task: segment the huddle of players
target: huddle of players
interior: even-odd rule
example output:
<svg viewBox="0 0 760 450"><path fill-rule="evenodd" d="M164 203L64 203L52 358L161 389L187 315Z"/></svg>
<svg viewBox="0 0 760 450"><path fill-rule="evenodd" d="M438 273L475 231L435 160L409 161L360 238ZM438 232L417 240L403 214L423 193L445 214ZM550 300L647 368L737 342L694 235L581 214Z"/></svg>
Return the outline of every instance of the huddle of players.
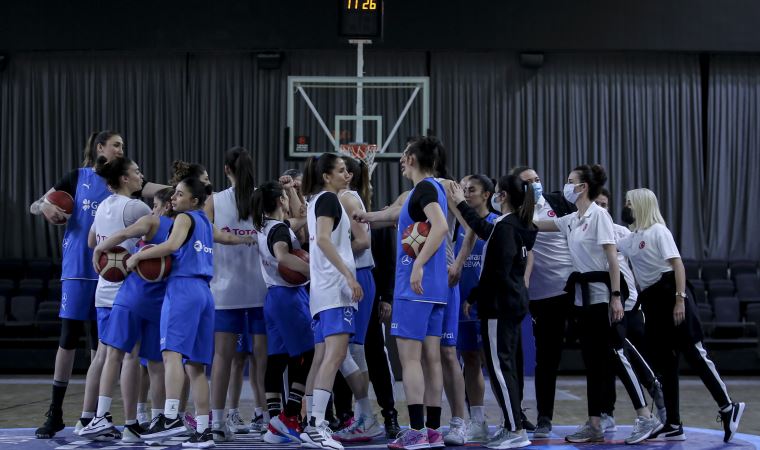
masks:
<svg viewBox="0 0 760 450"><path fill-rule="evenodd" d="M610 216L595 204L607 176L600 166L581 166L571 171L562 196L543 194L536 171L523 166L494 183L479 174L465 178L463 186L445 178L445 150L434 137L412 139L401 157L401 172L415 187L383 211L367 212L366 171L362 164L327 153L308 161L299 191L291 178L268 182L253 190L252 163L246 151L237 147L226 154L225 171L233 187L212 196L207 174L200 166L177 184L171 199L173 220L164 215L167 191L143 181L136 164L123 157L121 136L106 131L91 138L87 156L97 165L76 170L77 179L55 187L69 189L77 207L68 222L64 247L64 298L90 300L93 289L101 343L88 373L88 389L99 391L96 411L92 414L92 395L86 395L80 436L114 438L118 432L110 420L110 395L120 367L126 419L123 440L159 441L188 431L179 408L186 373L189 377L197 412L195 429L185 446L203 448L233 437L225 422L224 405L237 335L252 335L255 349L266 348L266 360L254 350L254 386L264 386L268 423L263 439L271 443L297 442L306 447L342 449L341 442L366 441L383 434L369 404L367 368L362 344L375 295L368 225L396 224L398 228L396 274L391 330L397 341L411 426L387 446L405 450L485 441L488 448L514 448L529 445L521 409L520 324L529 307L534 318L537 350L536 385L539 415L533 438L549 437L562 331L572 312L578 319L588 383L589 421L565 439L572 442L599 442L613 425L614 371L623 379L638 415L629 444L653 437L685 439L678 414L677 354L682 352L699 373L721 410L727 441L734 435L745 404L733 403L704 350L692 300L686 296L682 263L650 190L640 189L627 193L626 217L635 231L618 240ZM95 258L116 244L135 250L135 239L157 246L132 254L130 269L141 259L173 255L173 268L166 282L146 283L134 274L116 285L92 276L86 243L81 242L86 230ZM61 405L68 377L63 360L81 335L89 310L75 318L62 304L63 325L50 411L37 437L50 437L63 428ZM649 413L637 376L651 369L626 337L637 332L663 344L650 356L663 383L660 418ZM357 398L353 424L333 434L324 416L338 369ZM136 423L137 357L147 358L153 406L163 404L147 429ZM480 345L496 398L503 413L503 426L491 437L484 419ZM412 259L401 248L403 230L418 221L431 226L421 251ZM632 263L642 293L631 303L634 281L621 279L617 247ZM446 389L453 416L446 436L440 434L441 390ZM307 286L288 283L277 268L281 265L311 278ZM309 265L291 254L307 226ZM54 221L61 212L39 200L30 209ZM144 196L154 196L153 216L130 197L141 189ZM282 408L282 372L288 367L287 403ZM657 400L659 383L652 373L646 383ZM213 360L210 402L205 368ZM466 386L457 358L458 345L465 362ZM464 422L465 390L470 402L470 421ZM90 210L77 205L100 203L92 221ZM644 331L639 320L640 308L648 314ZM298 420L305 402L307 422ZM86 197L95 186L101 198ZM305 217L302 194L308 197ZM263 392L254 389L259 405Z"/></svg>

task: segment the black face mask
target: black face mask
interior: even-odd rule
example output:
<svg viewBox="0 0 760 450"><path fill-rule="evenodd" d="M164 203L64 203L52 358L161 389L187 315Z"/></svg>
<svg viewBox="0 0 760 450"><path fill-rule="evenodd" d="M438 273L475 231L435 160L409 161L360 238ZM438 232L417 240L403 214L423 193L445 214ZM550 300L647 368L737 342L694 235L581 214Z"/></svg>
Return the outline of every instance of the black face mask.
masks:
<svg viewBox="0 0 760 450"><path fill-rule="evenodd" d="M622 210L622 217L621 217L623 222L628 225L632 225L635 221L635 218L630 207L624 207Z"/></svg>

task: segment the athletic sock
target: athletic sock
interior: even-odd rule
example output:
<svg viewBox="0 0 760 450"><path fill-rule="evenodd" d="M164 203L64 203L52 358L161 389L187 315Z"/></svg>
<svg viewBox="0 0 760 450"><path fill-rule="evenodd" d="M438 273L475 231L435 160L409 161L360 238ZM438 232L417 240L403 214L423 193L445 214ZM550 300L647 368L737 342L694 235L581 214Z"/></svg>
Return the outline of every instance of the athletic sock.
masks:
<svg viewBox="0 0 760 450"><path fill-rule="evenodd" d="M175 420L178 416L178 412L180 400L176 399L168 399L168 397L165 401L164 414L167 419Z"/></svg>
<svg viewBox="0 0 760 450"><path fill-rule="evenodd" d="M357 399L355 407L356 411L355 413L355 417L360 417L361 415L368 416L372 416L372 407L370 402L369 397L366 397L362 399Z"/></svg>
<svg viewBox="0 0 760 450"><path fill-rule="evenodd" d="M125 420L125 425L127 426L134 425L138 422L134 419L130 419L132 420Z"/></svg>
<svg viewBox="0 0 760 450"><path fill-rule="evenodd" d="M212 409L211 414L212 428L216 429L220 429L223 425L225 420L224 409Z"/></svg>
<svg viewBox="0 0 760 450"><path fill-rule="evenodd" d="M275 417L279 414L282 409L281 397L279 393L276 394L272 393L267 393L266 395L267 411L270 417Z"/></svg>
<svg viewBox="0 0 760 450"><path fill-rule="evenodd" d="M254 418L259 416L263 416L263 409L260 407L255 407L254 412Z"/></svg>
<svg viewBox="0 0 760 450"><path fill-rule="evenodd" d="M484 412L485 407L483 406L471 406L470 408L470 412L471 420L475 421L476 422L481 423L485 421Z"/></svg>
<svg viewBox="0 0 760 450"><path fill-rule="evenodd" d="M68 381L62 381L54 380L52 386L52 405L54 410L58 411L62 409L64 399L68 384Z"/></svg>
<svg viewBox="0 0 760 450"><path fill-rule="evenodd" d="M410 421L410 426L412 429L419 430L423 429L425 427L424 418L424 406L421 404L408 404L408 409Z"/></svg>
<svg viewBox="0 0 760 450"><path fill-rule="evenodd" d="M151 411L151 420L155 419L159 414L163 414L164 410L165 409L158 409L152 408Z"/></svg>
<svg viewBox="0 0 760 450"><path fill-rule="evenodd" d="M313 410L313 394L311 395L305 395L306 408L306 412L307 422L311 418Z"/></svg>
<svg viewBox="0 0 760 450"><path fill-rule="evenodd" d="M320 389L314 389L313 396L313 408L311 417L314 421L315 427L325 420L325 415L328 403L332 393L328 391Z"/></svg>
<svg viewBox="0 0 760 450"><path fill-rule="evenodd" d="M210 415L207 414L203 415L196 415L197 431L198 433L202 433L207 429L209 428L209 416Z"/></svg>
<svg viewBox="0 0 760 450"><path fill-rule="evenodd" d="M230 417L236 414L237 413L239 413L239 408L230 408L227 413L228 417Z"/></svg>
<svg viewBox="0 0 760 450"><path fill-rule="evenodd" d="M304 392L297 389L291 387L288 395L288 399L285 408L285 412L286 416L291 417L298 416L301 410Z"/></svg>
<svg viewBox="0 0 760 450"><path fill-rule="evenodd" d="M110 411L112 401L112 397L100 396L99 395L98 400L96 416L99 417L104 417L106 413Z"/></svg>
<svg viewBox="0 0 760 450"><path fill-rule="evenodd" d="M427 419L425 425L425 426L429 428L436 429L440 428L440 421L442 408L440 407L426 406Z"/></svg>
<svg viewBox="0 0 760 450"><path fill-rule="evenodd" d="M91 411L83 411L80 417L83 419L91 419L95 417L95 412Z"/></svg>

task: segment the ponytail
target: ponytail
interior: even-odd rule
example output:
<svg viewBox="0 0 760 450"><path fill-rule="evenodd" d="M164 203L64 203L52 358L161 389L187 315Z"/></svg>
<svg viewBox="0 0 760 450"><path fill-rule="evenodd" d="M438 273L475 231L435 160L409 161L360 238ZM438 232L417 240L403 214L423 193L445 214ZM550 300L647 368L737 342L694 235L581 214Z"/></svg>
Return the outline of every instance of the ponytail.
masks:
<svg viewBox="0 0 760 450"><path fill-rule="evenodd" d="M506 191L511 208L518 216L521 223L526 227L532 222L535 206L535 200L533 190L531 183L524 181L517 175L513 173L509 175L501 177L498 184L503 191Z"/></svg>
<svg viewBox="0 0 760 450"><path fill-rule="evenodd" d="M120 134L118 132L107 130L96 132L90 134L83 152L83 158L82 167L90 167L94 166L98 158L97 149L98 145L105 145L109 139Z"/></svg>
<svg viewBox="0 0 760 450"><path fill-rule="evenodd" d="M278 200L283 194L283 186L277 181L269 181L259 186L253 193L251 197L251 211L253 224L257 230L263 229L265 216L274 212L278 205Z"/></svg>
<svg viewBox="0 0 760 450"><path fill-rule="evenodd" d="M235 179L235 198L239 221L247 220L251 215L251 199L254 192L254 172L252 159L246 149L242 147L234 147L227 151L225 158L225 166L228 167Z"/></svg>
<svg viewBox="0 0 760 450"><path fill-rule="evenodd" d="M342 156L341 158L345 161L347 171L352 174L352 179L349 188L358 193L367 211L369 211L371 199L370 192L370 184L369 173L367 165L364 161L355 159L348 156Z"/></svg>

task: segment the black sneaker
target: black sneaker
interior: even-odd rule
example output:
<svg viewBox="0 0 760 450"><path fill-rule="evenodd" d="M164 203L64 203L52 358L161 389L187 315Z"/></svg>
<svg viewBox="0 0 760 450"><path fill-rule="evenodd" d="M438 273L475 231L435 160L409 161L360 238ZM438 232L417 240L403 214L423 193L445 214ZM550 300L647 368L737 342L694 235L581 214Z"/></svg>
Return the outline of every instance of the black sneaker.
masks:
<svg viewBox="0 0 760 450"><path fill-rule="evenodd" d="M127 425L124 426L122 434L121 442L126 443L140 443L144 442L140 435L145 433L147 430L138 423Z"/></svg>
<svg viewBox="0 0 760 450"><path fill-rule="evenodd" d="M683 428L681 424L673 425L675 424L666 424L658 431L652 434L647 440L668 441L682 441L686 440L686 436L684 433Z"/></svg>
<svg viewBox="0 0 760 450"><path fill-rule="evenodd" d="M745 408L745 403L741 402L737 403L732 403L727 411L719 413L718 421L723 423L724 433L724 442L729 442L733 437L738 427L742 415Z"/></svg>
<svg viewBox="0 0 760 450"><path fill-rule="evenodd" d="M521 427L527 431L528 432L535 432L536 428L536 426L531 422L529 420L525 414L525 410L521 410Z"/></svg>
<svg viewBox="0 0 760 450"><path fill-rule="evenodd" d="M179 416L173 419L169 419L163 414L159 414L151 423L150 428L144 433L139 436L144 440L157 440L163 438L167 438L181 434L187 431L183 422Z"/></svg>
<svg viewBox="0 0 760 450"><path fill-rule="evenodd" d="M397 417L398 413L394 408L390 410L382 410L381 413L385 420L384 422L385 434L387 439L396 439L398 435L401 431L398 421Z"/></svg>
<svg viewBox="0 0 760 450"><path fill-rule="evenodd" d="M62 408L56 408L51 404L45 415L47 417L44 424L35 431L36 439L50 439L54 437L56 433L64 429L65 425L62 420Z"/></svg>
<svg viewBox="0 0 760 450"><path fill-rule="evenodd" d="M202 433L196 431L190 438L190 439L182 443L182 447L189 448L207 448L215 446L212 433L210 428L206 428Z"/></svg>

